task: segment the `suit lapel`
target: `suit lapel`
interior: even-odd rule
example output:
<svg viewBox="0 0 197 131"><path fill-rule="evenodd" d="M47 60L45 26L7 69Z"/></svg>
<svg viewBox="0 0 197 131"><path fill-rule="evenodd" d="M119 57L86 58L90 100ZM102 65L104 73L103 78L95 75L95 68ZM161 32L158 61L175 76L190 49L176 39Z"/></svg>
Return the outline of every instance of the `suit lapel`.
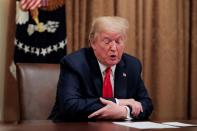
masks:
<svg viewBox="0 0 197 131"><path fill-rule="evenodd" d="M122 60L117 64L115 72L115 76L114 91L114 97L117 98L125 98L127 95L127 75L125 64L123 60Z"/></svg>
<svg viewBox="0 0 197 131"><path fill-rule="evenodd" d="M91 75L92 80L93 78L93 82L95 86L96 92L98 96L102 96L102 83L103 85L102 79L102 75L99 67L98 62L95 56L92 48L90 48L90 52L89 57L90 55L89 59L90 65Z"/></svg>

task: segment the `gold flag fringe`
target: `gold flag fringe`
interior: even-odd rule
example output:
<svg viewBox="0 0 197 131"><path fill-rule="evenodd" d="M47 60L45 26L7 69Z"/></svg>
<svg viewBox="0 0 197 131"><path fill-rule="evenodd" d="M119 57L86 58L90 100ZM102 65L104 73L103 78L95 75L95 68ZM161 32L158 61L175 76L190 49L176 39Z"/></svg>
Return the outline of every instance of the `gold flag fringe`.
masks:
<svg viewBox="0 0 197 131"><path fill-rule="evenodd" d="M49 11L52 11L57 9L63 6L64 4L65 6L65 0L48 0L48 4L47 7L41 8L41 9Z"/></svg>

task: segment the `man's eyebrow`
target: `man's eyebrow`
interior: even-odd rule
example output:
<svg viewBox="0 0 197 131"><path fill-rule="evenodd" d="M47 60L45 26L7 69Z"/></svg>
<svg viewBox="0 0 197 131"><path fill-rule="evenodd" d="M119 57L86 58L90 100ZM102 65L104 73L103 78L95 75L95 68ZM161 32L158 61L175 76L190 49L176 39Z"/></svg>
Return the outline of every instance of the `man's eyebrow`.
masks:
<svg viewBox="0 0 197 131"><path fill-rule="evenodd" d="M112 39L108 36L104 36L103 39Z"/></svg>

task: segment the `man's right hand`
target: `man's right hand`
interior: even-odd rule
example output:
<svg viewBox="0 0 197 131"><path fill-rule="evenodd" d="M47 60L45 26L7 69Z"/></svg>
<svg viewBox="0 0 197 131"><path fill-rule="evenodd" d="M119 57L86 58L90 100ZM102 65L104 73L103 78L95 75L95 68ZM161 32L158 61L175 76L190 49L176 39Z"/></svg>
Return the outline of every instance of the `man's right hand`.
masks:
<svg viewBox="0 0 197 131"><path fill-rule="evenodd" d="M131 111L132 116L136 117L141 113L139 112L143 112L142 104L139 102L131 98L132 99L118 99L119 101L119 105L122 106L130 106L128 107L132 108L132 113Z"/></svg>
<svg viewBox="0 0 197 131"><path fill-rule="evenodd" d="M121 106L111 101L107 100L103 98L100 98L100 100L105 106L102 108L94 112L87 117L89 118L93 118L103 120L113 120L126 119L127 113L127 109L123 106Z"/></svg>

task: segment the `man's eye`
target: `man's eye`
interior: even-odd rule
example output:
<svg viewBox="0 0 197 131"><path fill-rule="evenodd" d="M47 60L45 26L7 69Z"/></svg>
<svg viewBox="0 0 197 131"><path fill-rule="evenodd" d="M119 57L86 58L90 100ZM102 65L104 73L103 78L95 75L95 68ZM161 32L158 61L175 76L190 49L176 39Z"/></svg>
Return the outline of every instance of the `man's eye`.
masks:
<svg viewBox="0 0 197 131"><path fill-rule="evenodd" d="M110 43L110 39L106 38L104 40L103 38L103 42L106 44L109 44Z"/></svg>
<svg viewBox="0 0 197 131"><path fill-rule="evenodd" d="M115 40L116 43L119 44L121 43L120 40Z"/></svg>
<svg viewBox="0 0 197 131"><path fill-rule="evenodd" d="M123 39L121 38L118 39L114 41L118 44L119 44L123 43Z"/></svg>

